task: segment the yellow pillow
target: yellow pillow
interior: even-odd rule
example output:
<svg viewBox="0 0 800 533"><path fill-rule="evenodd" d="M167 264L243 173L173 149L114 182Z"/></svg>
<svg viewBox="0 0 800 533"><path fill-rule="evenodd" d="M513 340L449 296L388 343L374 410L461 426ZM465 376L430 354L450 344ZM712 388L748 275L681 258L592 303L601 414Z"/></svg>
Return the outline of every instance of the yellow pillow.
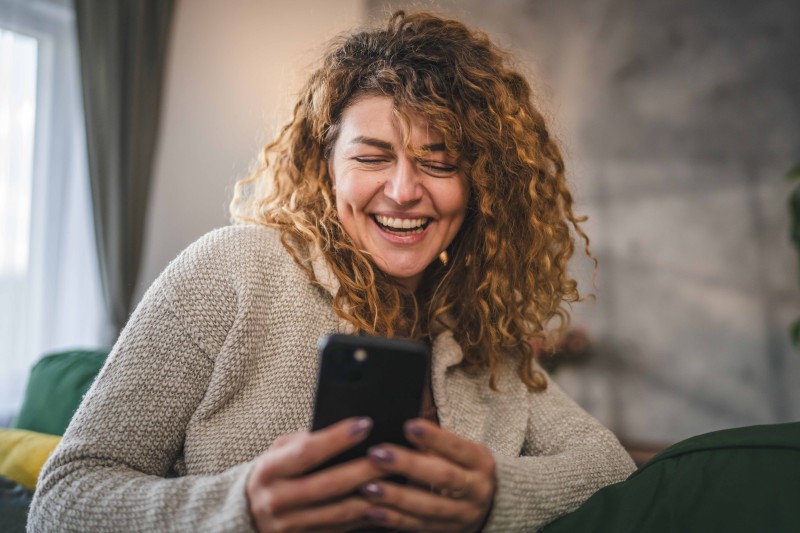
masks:
<svg viewBox="0 0 800 533"><path fill-rule="evenodd" d="M12 429L0 429L0 475L6 477L31 489L35 489L36 482L40 471L46 461L61 440L60 436L51 435L24 430Z"/></svg>

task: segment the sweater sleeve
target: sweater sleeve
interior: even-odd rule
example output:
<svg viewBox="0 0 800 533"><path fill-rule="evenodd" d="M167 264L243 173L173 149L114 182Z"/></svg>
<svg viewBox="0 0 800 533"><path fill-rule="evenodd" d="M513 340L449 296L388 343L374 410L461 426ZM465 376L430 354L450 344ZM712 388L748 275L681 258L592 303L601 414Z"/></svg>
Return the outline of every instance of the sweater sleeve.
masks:
<svg viewBox="0 0 800 533"><path fill-rule="evenodd" d="M120 336L106 364L80 406L57 449L43 468L29 514L28 531L251 531L244 486L252 463L240 464L218 474L174 477L173 467L181 454L188 423L206 393L214 365L210 356L172 307L164 289L159 289L158 282L148 292Z"/></svg>
<svg viewBox="0 0 800 533"><path fill-rule="evenodd" d="M614 435L575 403L549 378L546 391L530 393L528 426L521 456L513 457L495 455L497 486L493 507L484 531L497 532L536 531L563 515L576 509L595 492L604 486L624 480L634 469L633 461Z"/></svg>

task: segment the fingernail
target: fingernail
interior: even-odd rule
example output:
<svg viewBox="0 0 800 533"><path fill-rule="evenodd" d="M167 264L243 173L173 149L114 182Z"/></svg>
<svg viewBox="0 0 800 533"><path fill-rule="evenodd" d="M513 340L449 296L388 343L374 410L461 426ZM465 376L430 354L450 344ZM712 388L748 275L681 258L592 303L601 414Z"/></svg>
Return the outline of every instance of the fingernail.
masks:
<svg viewBox="0 0 800 533"><path fill-rule="evenodd" d="M369 456L379 462L384 463L391 463L394 459L394 454L390 451L386 449L379 447L373 447L368 450Z"/></svg>
<svg viewBox="0 0 800 533"><path fill-rule="evenodd" d="M361 487L362 492L368 495L379 497L382 497L384 494L384 490L381 486L376 483L369 483Z"/></svg>
<svg viewBox="0 0 800 533"><path fill-rule="evenodd" d="M424 427L420 424L414 421L409 421L405 423L405 430L409 433L415 437L420 438L425 435L425 431Z"/></svg>
<svg viewBox="0 0 800 533"><path fill-rule="evenodd" d="M373 424L372 419L368 417L362 417L352 423L349 429L349 433L351 437L354 437L361 434L365 432L371 428Z"/></svg>
<svg viewBox="0 0 800 533"><path fill-rule="evenodd" d="M374 521L380 522L384 522L387 517L387 512L381 509L373 508L367 511L366 516L370 519Z"/></svg>

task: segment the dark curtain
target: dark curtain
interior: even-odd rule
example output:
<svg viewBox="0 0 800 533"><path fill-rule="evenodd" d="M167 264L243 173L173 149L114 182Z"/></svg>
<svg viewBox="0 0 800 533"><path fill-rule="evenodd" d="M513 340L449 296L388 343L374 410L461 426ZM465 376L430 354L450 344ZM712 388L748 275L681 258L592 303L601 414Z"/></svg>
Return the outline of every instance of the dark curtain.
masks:
<svg viewBox="0 0 800 533"><path fill-rule="evenodd" d="M159 120L159 108L170 21L174 4L173 0L75 0L89 166L98 254L104 294L115 338L127 320L137 279L143 243L144 222Z"/></svg>

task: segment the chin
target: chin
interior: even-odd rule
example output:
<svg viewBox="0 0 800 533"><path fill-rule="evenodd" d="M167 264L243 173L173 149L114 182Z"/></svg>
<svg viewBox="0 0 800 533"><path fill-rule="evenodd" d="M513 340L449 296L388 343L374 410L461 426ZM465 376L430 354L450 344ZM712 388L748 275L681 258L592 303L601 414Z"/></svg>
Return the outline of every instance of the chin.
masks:
<svg viewBox="0 0 800 533"><path fill-rule="evenodd" d="M403 270L391 269L387 270L381 269L384 273L393 278L400 279L408 279L416 277L422 274L424 269L407 270Z"/></svg>
<svg viewBox="0 0 800 533"><path fill-rule="evenodd" d="M398 280L405 280L414 278L419 276L425 271L425 265L416 265L407 267L398 267L397 261L392 262L391 257L387 260L383 260L384 265L392 265L388 268L381 268L381 262L378 263L380 269L387 275Z"/></svg>

